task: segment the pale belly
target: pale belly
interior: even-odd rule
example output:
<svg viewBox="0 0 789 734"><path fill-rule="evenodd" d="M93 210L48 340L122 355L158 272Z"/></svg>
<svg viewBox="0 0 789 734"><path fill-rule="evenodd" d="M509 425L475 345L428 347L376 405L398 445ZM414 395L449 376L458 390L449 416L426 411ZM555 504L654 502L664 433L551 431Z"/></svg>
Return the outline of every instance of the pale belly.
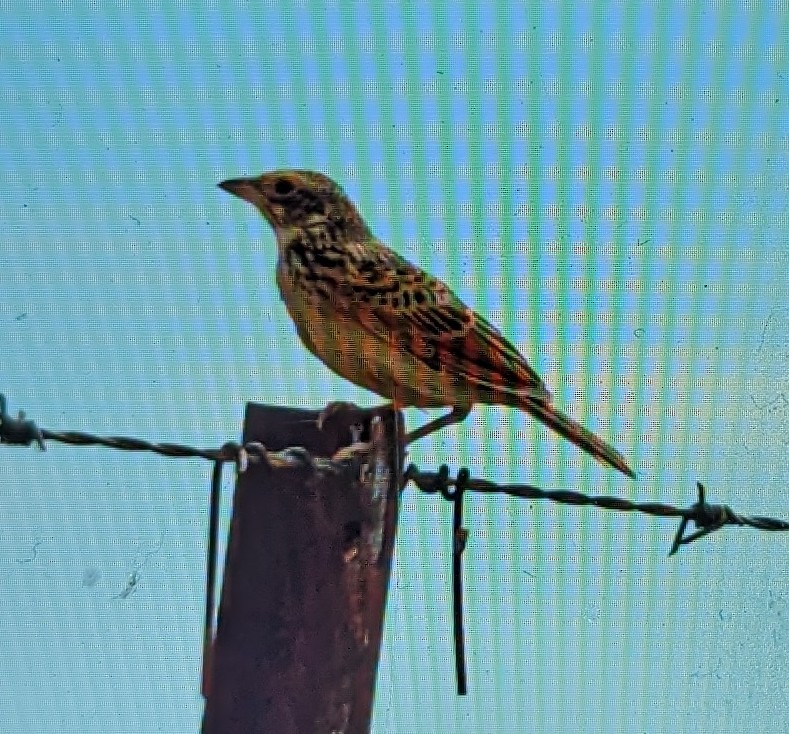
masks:
<svg viewBox="0 0 789 734"><path fill-rule="evenodd" d="M465 385L460 384L445 372L432 369L409 353L394 348L384 339L371 333L346 314L344 318L322 297L307 297L303 289L295 289L286 274L278 270L278 283L283 300L305 346L335 372L350 381L402 406L432 407L449 406L471 406L473 402Z"/></svg>

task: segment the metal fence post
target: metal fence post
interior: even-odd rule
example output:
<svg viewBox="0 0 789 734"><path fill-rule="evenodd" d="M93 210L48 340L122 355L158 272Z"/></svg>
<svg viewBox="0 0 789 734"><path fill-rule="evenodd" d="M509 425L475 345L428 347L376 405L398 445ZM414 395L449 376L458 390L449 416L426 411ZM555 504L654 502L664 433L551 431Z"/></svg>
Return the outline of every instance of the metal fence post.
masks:
<svg viewBox="0 0 789 734"><path fill-rule="evenodd" d="M369 727L402 474L402 416L390 410L340 412L319 431L316 412L248 404L245 418L244 441L261 441L271 452L298 445L315 457L332 457L338 449L351 443L352 424L362 421L364 441L372 440L372 452L339 471L322 471L308 466L282 469L253 465L237 480L216 636L211 657L202 732L212 734L367 734Z"/></svg>

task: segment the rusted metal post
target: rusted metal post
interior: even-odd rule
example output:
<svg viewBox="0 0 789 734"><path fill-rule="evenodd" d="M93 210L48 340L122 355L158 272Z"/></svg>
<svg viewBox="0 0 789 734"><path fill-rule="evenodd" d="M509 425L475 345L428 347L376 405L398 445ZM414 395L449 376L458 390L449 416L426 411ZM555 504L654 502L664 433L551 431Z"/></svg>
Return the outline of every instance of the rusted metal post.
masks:
<svg viewBox="0 0 789 734"><path fill-rule="evenodd" d="M337 473L306 468L274 469L255 464L237 479L216 638L214 643L202 734L367 734L369 726L397 516L398 493L401 481L401 416L390 410L340 411L319 431L316 412L248 404L243 441L259 441L272 451L301 445L313 456L330 457L352 441L352 424L363 423L362 441L372 441L372 453Z"/></svg>

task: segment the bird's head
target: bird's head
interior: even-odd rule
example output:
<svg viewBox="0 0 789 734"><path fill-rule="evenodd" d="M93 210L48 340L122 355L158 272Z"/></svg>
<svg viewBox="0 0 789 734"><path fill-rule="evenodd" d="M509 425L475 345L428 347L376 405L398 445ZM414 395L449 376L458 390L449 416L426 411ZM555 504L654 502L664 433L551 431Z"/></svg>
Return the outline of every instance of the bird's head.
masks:
<svg viewBox="0 0 789 734"><path fill-rule="evenodd" d="M335 181L321 173L303 170L279 170L265 173L257 177L233 179L221 182L219 187L253 204L264 216L276 232L297 228L303 228L329 221L339 228L350 230L360 229L366 233L366 226L354 205Z"/></svg>

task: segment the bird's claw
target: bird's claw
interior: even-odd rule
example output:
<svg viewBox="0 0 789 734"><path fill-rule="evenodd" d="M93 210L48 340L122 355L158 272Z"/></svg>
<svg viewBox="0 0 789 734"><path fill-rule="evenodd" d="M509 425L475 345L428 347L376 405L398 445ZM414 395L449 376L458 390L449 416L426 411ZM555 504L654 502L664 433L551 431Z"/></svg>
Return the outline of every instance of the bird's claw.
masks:
<svg viewBox="0 0 789 734"><path fill-rule="evenodd" d="M372 449L372 444L369 442L356 441L350 445L337 450L332 457L332 461L340 462L349 461L361 456L367 456Z"/></svg>
<svg viewBox="0 0 789 734"><path fill-rule="evenodd" d="M316 421L318 429L322 431L326 423L346 417L354 422L361 422L361 417L362 409L353 403L346 401L334 401L327 404L320 413Z"/></svg>

